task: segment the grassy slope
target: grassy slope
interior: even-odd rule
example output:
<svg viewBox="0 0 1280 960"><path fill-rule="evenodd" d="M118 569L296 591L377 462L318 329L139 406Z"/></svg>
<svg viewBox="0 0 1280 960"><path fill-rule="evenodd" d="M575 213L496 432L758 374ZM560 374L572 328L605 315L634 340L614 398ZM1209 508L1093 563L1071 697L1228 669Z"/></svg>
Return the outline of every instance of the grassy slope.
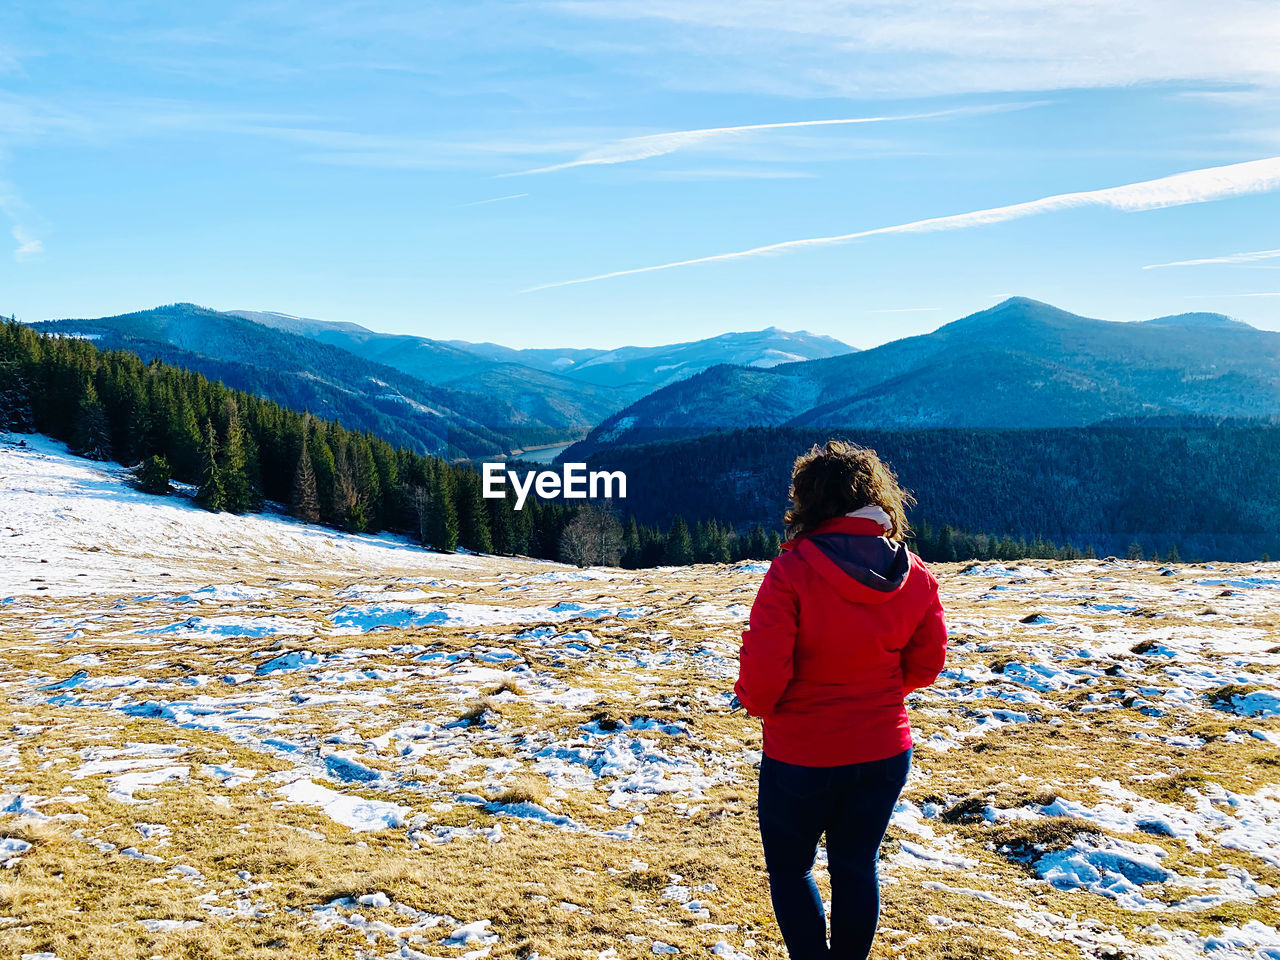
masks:
<svg viewBox="0 0 1280 960"><path fill-rule="evenodd" d="M318 926L312 905L384 890L398 904L468 922L488 917L499 936L492 957L591 957L612 946L623 957L648 957L659 939L697 957L720 939L770 960L784 957L769 908L753 810L757 724L723 708L743 615L761 576L749 568L699 567L575 579L561 567L518 560L448 558L326 534L327 545L285 532L264 540L261 518L215 518L220 554L175 536L152 547L61 538L62 528L92 514L78 504L37 532L54 562L33 555L0 626L0 793L53 798L37 807L47 822L0 816L0 833L34 844L0 879L5 956L47 950L61 957L346 957L369 947L363 929ZM1178 810L1195 811L1212 783L1250 798L1277 783L1275 747L1241 732L1260 728L1280 737L1280 719L1247 719L1212 708L1219 675L1242 675L1266 690L1277 688L1279 591L1200 584L1257 570L1181 567L1165 578L1151 564L1039 564L1016 571L939 569L953 628L952 676L912 700L920 757L906 798L946 811L928 822L931 838L893 826L885 852L885 914L875 958L906 955L919 960L1102 956L1106 943L1161 945L1152 925L1203 936L1252 919L1280 925L1274 902L1249 897L1190 912L1123 909L1100 895L1054 891L998 847L1063 846L1094 827L1067 817L989 826L977 814L989 803L1008 809L1059 797L1094 805L1105 800L1098 776ZM624 722L637 715L686 724L689 733L644 733L657 749L695 763L714 781L698 796L658 793L610 807L615 780L550 781L536 769L544 746L581 740L583 724L601 716ZM583 652L525 631L536 624L394 627L353 634L333 630L337 610L396 602L380 594L411 589L428 594L411 602L545 609L566 600L584 605L580 617L550 624L553 635L584 628ZM423 827L355 833L311 807L280 802L279 785L332 751L348 752L386 776L376 785L327 783L346 794L408 805ZM116 803L104 775L76 776L89 752L138 744L178 745L190 779L138 792L139 806ZM1240 866L1256 879L1280 885L1277 866L1206 838L1204 852L1164 836L1121 835L1166 849L1165 866L1209 882ZM614 840L504 816L456 798L470 792L502 800L538 800L592 830L622 827L643 812L635 840ZM195 617L280 617L308 622L300 634L256 637L139 632ZM1015 662L1082 671L1031 706L972 695L1027 690L1010 680ZM125 704L200 698L224 729L199 729L120 710ZM289 648L342 658L316 668L231 684L188 681L247 672ZM424 720L440 731L432 749L411 757L375 737ZM1153 719L1133 703L1142 686L1190 691L1186 704ZM95 678L143 678L145 685L61 692L39 689L82 669ZM663 894L677 875L682 886L714 884L705 921ZM455 924L445 921L406 934L406 944L428 956L459 955L441 942ZM192 604L179 596L199 583L242 584L262 592ZM505 838L428 843L436 828L498 825ZM904 854L903 841L972 862L966 870L932 866ZM1002 708L1027 711L1034 721L974 734L981 719ZM255 770L254 780L229 789L204 770L207 763ZM204 921L190 930L149 933L139 919ZM406 915L375 905L358 913L403 929ZM637 619L590 613L619 604L645 608ZM136 823L168 825L167 840L144 840ZM94 570L96 592L77 591L75 571ZM519 660L472 657L485 648L514 650ZM1147 891L1172 903L1188 894L1171 886ZM301 748L289 754L262 744L266 735ZM199 882L171 872L176 863L200 870ZM1199 749L1168 742L1169 737L1202 737ZM120 854L129 847L162 859L153 863ZM373 955L390 955L396 942L383 935ZM66 659L88 653L101 658L86 667ZM20 550L31 531L12 520ZM423 650L459 658L420 661ZM231 912L217 918L200 900Z"/></svg>

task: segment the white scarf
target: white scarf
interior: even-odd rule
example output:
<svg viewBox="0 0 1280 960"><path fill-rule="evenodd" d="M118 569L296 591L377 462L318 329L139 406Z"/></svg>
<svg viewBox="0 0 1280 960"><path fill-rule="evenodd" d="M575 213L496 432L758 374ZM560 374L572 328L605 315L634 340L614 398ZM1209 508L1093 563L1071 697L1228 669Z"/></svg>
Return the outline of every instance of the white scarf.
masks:
<svg viewBox="0 0 1280 960"><path fill-rule="evenodd" d="M870 505L844 515L847 517L868 519L879 523L886 532L892 530L892 520L884 509L877 505Z"/></svg>

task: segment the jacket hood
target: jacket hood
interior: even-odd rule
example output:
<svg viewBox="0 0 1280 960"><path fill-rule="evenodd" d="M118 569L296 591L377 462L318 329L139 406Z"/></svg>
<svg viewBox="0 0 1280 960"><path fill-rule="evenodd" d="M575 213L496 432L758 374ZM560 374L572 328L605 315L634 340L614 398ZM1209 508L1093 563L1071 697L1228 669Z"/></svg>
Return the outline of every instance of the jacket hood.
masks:
<svg viewBox="0 0 1280 960"><path fill-rule="evenodd" d="M861 518L838 517L824 522L806 536L784 545L784 549L794 549L799 556L842 595L852 601L862 603L882 603L901 590L906 583L912 567L910 554L905 544L883 537L883 529L877 521Z"/></svg>

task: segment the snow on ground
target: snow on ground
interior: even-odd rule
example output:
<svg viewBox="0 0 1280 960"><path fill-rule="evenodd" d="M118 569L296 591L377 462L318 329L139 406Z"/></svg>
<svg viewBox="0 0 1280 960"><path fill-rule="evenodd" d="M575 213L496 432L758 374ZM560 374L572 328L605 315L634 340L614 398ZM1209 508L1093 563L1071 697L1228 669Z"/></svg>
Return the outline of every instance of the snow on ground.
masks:
<svg viewBox="0 0 1280 960"><path fill-rule="evenodd" d="M582 571L529 560L431 554L392 537L349 536L272 516L209 515L180 498L150 498L127 487L120 468L82 461L45 439L0 439L0 864L0 922L26 955L181 955L180 943L219 956L272 944L292 956L507 957L784 956L768 908L753 811L759 726L728 708L739 634L766 565ZM1280 716L1280 569L1273 565L1158 566L1124 561L982 564L939 569L952 630L949 667L936 687L911 695L918 759L884 845L884 954L922 957L1280 958ZM123 891L119 904L86 892L106 878Z"/></svg>
<svg viewBox="0 0 1280 960"><path fill-rule="evenodd" d="M241 563L278 563L281 557L312 553L317 567L344 568L353 571L400 565L406 541L395 536L350 536L296 522L287 516L266 514L243 517L207 513L186 499L152 497L126 484L126 468L69 457L64 444L36 435L0 434L0 579L7 597L28 596L43 592L56 596L83 595L136 583L144 590L188 590L192 598L216 603L224 599L252 600L244 584L219 581ZM435 556L429 568L441 575L486 566L482 558ZM165 560L179 556L183 564L171 567ZM277 590L297 589L297 585L281 583Z"/></svg>
<svg viewBox="0 0 1280 960"><path fill-rule="evenodd" d="M398 804L350 796L305 779L301 779L291 783L279 791L288 801L318 807L327 817L356 831L376 830L403 826L409 808Z"/></svg>

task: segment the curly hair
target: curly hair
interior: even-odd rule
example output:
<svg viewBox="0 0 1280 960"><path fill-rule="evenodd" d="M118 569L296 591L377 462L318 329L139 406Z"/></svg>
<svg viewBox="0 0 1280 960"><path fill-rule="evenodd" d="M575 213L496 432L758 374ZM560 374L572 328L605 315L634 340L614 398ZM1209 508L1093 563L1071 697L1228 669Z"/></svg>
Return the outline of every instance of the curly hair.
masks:
<svg viewBox="0 0 1280 960"><path fill-rule="evenodd" d="M905 510L916 502L913 496L899 486L896 475L878 456L875 450L840 440L830 440L823 445L815 445L796 459L793 466L790 491L792 505L784 515L787 540L808 534L821 523L868 506L877 506L884 510L892 523L886 536L894 540L903 540L911 533Z"/></svg>

